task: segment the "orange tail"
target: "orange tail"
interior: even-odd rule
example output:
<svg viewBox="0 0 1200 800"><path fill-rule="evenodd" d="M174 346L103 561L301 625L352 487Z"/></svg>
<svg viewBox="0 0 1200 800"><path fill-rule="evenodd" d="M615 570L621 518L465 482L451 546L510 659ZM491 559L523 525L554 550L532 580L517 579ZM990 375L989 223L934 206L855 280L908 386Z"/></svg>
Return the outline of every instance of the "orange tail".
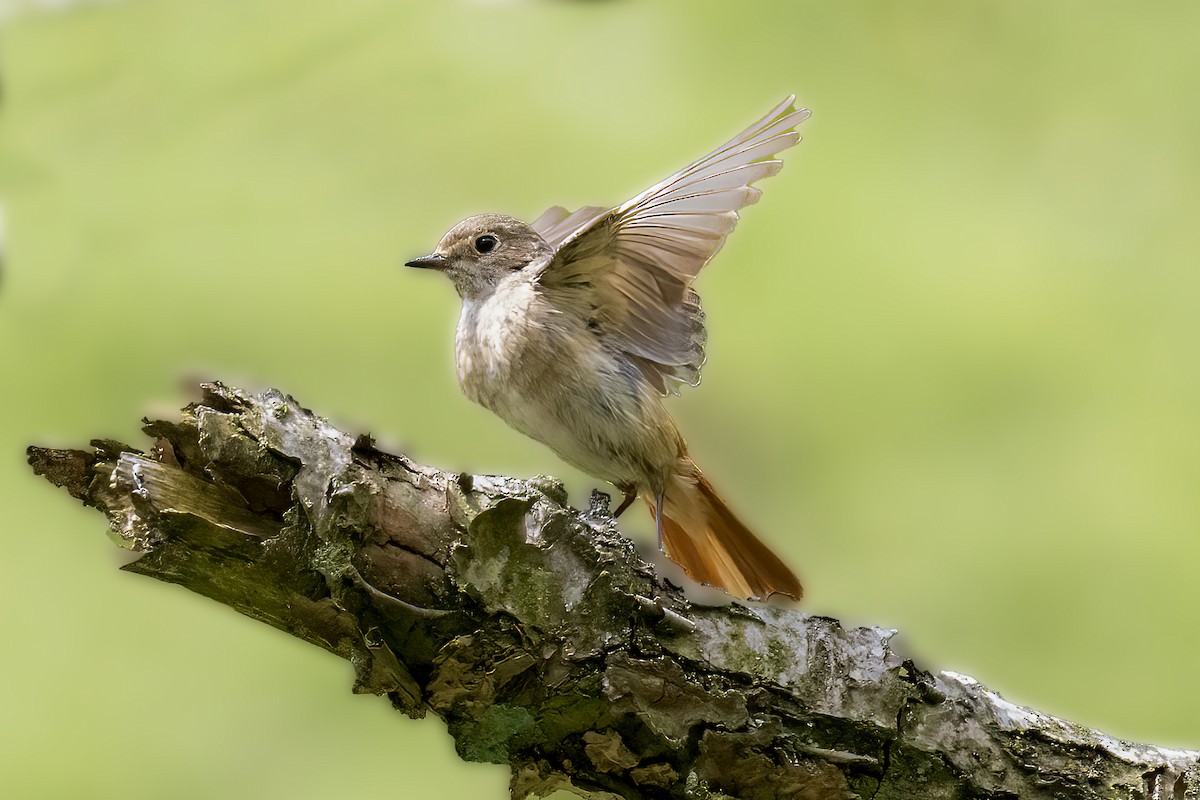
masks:
<svg viewBox="0 0 1200 800"><path fill-rule="evenodd" d="M799 600L804 591L794 573L735 517L690 459L681 459L681 472L670 480L664 493L661 525L662 543L668 556L696 581L714 586L740 598L763 599L777 593ZM648 497L653 514L656 501Z"/></svg>

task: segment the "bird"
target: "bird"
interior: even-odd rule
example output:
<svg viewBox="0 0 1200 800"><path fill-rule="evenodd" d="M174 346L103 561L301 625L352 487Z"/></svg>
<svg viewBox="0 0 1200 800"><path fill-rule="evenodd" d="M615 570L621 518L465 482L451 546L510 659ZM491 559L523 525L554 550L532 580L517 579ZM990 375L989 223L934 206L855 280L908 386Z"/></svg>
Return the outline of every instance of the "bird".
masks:
<svg viewBox="0 0 1200 800"><path fill-rule="evenodd" d="M494 412L512 428L544 444L567 463L618 488L624 496L613 517L618 517L641 495L653 514L660 549L692 579L744 600L765 600L776 594L799 601L804 589L793 571L733 514L689 455L687 445L662 400L683 385L698 385L708 336L699 296L691 284L719 250L744 209L762 194L752 184L781 170L777 154L801 141L796 128L810 114L790 97L714 151L616 207L585 206L573 212L555 205L531 223L495 212L472 216L451 227L430 254L407 261L406 266L444 272L463 301L455 339L456 374L461 390L471 400Z"/></svg>

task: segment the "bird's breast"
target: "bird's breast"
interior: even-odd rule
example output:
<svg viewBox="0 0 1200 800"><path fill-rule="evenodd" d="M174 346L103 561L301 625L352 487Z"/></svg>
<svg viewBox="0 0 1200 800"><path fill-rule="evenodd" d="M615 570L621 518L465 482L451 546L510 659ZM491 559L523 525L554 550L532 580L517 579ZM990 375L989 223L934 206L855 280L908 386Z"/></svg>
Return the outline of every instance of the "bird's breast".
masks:
<svg viewBox="0 0 1200 800"><path fill-rule="evenodd" d="M531 285L501 286L489 299L465 300L456 338L457 378L466 397L496 413L513 428L544 443L570 463L595 476L615 482L642 484L674 462L682 446L672 422L633 364L605 349L598 338L570 314L545 305Z"/></svg>
<svg viewBox="0 0 1200 800"><path fill-rule="evenodd" d="M530 348L537 349L538 326L534 319L532 286L525 285L514 287L502 287L487 298L464 300L456 338L456 370L459 383L465 395L473 401L495 410L503 395L512 391L517 383L524 379L523 363Z"/></svg>

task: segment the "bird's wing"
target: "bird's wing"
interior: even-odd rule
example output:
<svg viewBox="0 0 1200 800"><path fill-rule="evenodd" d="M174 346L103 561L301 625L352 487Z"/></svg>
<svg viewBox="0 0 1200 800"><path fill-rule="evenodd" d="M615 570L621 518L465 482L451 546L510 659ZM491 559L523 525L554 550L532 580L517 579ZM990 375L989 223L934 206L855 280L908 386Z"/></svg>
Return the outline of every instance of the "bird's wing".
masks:
<svg viewBox="0 0 1200 800"><path fill-rule="evenodd" d="M607 213L609 209L591 206L585 206L572 213L560 206L553 206L547 210L530 225L556 250L575 231L588 226L601 216Z"/></svg>
<svg viewBox="0 0 1200 800"><path fill-rule="evenodd" d="M714 256L736 223L739 210L755 201L762 192L749 184L778 172L782 163L773 156L801 140L794 128L809 116L808 109L795 110L792 96L715 151L612 210L586 207L571 214L558 206L547 211L532 225L557 251L537 277L537 287L557 309L586 318L589 327L626 353L659 392L676 391L676 381L693 385L699 382L706 335L700 299L690 285L702 267Z"/></svg>

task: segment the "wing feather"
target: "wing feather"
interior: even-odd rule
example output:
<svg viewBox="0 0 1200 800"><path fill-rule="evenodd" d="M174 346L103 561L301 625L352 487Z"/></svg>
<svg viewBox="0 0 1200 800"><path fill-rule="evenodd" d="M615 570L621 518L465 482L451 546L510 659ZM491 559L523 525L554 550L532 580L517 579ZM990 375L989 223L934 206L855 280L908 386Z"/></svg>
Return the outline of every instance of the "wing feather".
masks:
<svg viewBox="0 0 1200 800"><path fill-rule="evenodd" d="M572 213L561 207L555 206L543 213L531 226L553 247L557 249L569 235L582 228L586 228L610 210L598 207L585 206Z"/></svg>
<svg viewBox="0 0 1200 800"><path fill-rule="evenodd" d="M559 206L548 210L532 225L557 251L538 276L538 286L559 309L585 317L616 348L625 354L658 392L677 391L677 383L698 384L706 335L700 299L690 285L704 265L714 256L738 221L738 212L758 199L762 192L750 184L778 173L783 163L774 156L801 140L794 128L809 116L808 109L795 110L792 96L714 151L612 210L586 206L571 214Z"/></svg>

